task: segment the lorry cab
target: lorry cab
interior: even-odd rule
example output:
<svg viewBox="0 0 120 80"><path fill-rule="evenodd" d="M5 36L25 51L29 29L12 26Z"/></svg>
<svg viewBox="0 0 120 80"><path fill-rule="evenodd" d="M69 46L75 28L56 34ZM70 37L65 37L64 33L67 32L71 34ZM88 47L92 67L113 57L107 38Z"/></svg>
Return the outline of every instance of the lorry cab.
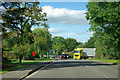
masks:
<svg viewBox="0 0 120 80"><path fill-rule="evenodd" d="M81 48L76 48L78 49L74 49L73 59L82 59L83 55L83 49Z"/></svg>

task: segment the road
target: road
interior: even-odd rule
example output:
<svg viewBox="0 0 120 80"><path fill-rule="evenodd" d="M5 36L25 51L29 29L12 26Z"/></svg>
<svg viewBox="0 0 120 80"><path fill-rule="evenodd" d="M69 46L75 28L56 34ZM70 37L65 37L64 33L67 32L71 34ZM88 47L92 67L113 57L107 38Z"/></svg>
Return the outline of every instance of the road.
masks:
<svg viewBox="0 0 120 80"><path fill-rule="evenodd" d="M37 71L31 75L27 77L27 79L30 78L118 78L118 66L116 65L102 63L94 61L82 60L75 60L69 59L71 60L59 60L55 61L51 64L48 65L48 66L41 69Z"/></svg>
<svg viewBox="0 0 120 80"><path fill-rule="evenodd" d="M2 78L19 78L19 79L22 78L30 72L36 68L37 68L43 65L46 65L52 61L42 61L44 62L40 62L35 64L28 64L28 66L27 66L13 70L10 71L6 73L2 74ZM0 74L0 76L1 76L1 75ZM10 79L8 79L8 80L9 80Z"/></svg>

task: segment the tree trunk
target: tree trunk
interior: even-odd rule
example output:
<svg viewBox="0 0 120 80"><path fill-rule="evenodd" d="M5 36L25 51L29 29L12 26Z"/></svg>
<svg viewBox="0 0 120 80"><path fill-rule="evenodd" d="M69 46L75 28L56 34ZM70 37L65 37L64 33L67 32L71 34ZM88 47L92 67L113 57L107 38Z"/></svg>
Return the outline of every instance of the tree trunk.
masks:
<svg viewBox="0 0 120 80"><path fill-rule="evenodd" d="M20 55L19 59L19 63L22 63L22 57Z"/></svg>

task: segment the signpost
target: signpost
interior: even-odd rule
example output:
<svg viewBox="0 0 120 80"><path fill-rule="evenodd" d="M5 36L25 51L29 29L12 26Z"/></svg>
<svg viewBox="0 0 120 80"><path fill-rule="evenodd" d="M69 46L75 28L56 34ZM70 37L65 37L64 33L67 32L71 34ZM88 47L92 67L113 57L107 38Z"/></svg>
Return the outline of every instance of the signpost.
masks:
<svg viewBox="0 0 120 80"><path fill-rule="evenodd" d="M55 49L50 49L50 54L55 54Z"/></svg>
<svg viewBox="0 0 120 80"><path fill-rule="evenodd" d="M54 59L55 57L55 49L50 49L50 55L53 55Z"/></svg>

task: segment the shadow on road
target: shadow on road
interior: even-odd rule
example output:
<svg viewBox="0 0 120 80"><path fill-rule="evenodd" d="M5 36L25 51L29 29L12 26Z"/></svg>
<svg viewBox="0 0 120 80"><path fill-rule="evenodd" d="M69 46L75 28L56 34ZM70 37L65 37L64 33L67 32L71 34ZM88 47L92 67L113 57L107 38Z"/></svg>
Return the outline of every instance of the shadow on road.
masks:
<svg viewBox="0 0 120 80"><path fill-rule="evenodd" d="M67 59L69 60L63 60L54 62L53 64L44 69L44 70L48 70L54 68L59 68L72 67L86 66L110 66L114 64L106 64L94 61L90 61L84 60L80 61L82 60L71 60ZM47 62L41 62L32 64L27 64L25 65L29 65L25 67L12 70L10 71L18 71L31 70L33 68L41 66L39 65L44 65L49 63ZM24 64L23 63L23 65L24 65Z"/></svg>
<svg viewBox="0 0 120 80"><path fill-rule="evenodd" d="M38 67L42 65L48 64L50 62L39 62L33 63L31 62L26 64L24 63L20 64L21 65L27 65L25 67L14 69L8 71L18 71L31 70L34 68ZM19 63L13 63L9 64L6 64L2 65L2 68L4 72L3 66L4 67L4 65L8 65L10 68L12 66L9 66L10 65L14 66L19 64ZM6 66L5 67L8 68Z"/></svg>
<svg viewBox="0 0 120 80"><path fill-rule="evenodd" d="M65 60L67 61L62 60L58 62L54 62L53 64L43 70L48 70L54 68L59 68L72 67L77 67L82 66L80 67L84 66L82 67L87 66L110 66L114 64L109 64L105 63L107 64L103 63L102 63L94 61L82 61L76 60L78 61L75 60L71 61L67 60L69 61Z"/></svg>

